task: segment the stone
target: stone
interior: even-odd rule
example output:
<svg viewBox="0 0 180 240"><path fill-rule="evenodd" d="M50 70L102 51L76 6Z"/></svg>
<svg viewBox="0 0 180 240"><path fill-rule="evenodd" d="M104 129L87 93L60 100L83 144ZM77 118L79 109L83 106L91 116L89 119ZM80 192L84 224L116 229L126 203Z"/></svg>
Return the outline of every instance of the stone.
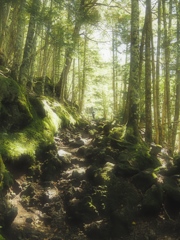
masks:
<svg viewBox="0 0 180 240"><path fill-rule="evenodd" d="M58 155L59 157L63 162L68 164L71 163L71 158L72 154L61 149L59 150L58 151Z"/></svg>

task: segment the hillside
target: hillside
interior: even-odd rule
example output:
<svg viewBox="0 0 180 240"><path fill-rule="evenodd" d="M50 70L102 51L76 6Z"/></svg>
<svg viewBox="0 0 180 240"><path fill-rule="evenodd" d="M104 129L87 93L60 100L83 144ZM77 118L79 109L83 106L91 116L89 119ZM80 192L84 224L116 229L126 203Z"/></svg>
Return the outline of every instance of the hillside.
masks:
<svg viewBox="0 0 180 240"><path fill-rule="evenodd" d="M9 77L0 75L1 92L0 105L0 118L1 122L0 133L0 148L1 198L0 205L1 213L0 218L1 234L6 240L21 239L26 240L44 239L99 240L119 240L124 239L131 240L150 239L162 240L166 239L177 240L179 236L179 221L180 191L179 187L180 157L174 159L170 158L164 149L160 146L153 145L149 147L144 142L133 144L124 140L125 126L121 126L117 123L96 119L89 122L81 119L74 107L67 105L62 105L50 97L43 97L33 93L27 95L15 81Z"/></svg>

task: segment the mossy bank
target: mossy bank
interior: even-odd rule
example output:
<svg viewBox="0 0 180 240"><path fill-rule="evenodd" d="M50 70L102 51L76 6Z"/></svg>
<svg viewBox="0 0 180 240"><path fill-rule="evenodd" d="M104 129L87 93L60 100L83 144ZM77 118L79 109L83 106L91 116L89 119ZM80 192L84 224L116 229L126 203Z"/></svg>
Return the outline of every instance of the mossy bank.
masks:
<svg viewBox="0 0 180 240"><path fill-rule="evenodd" d="M1 87L0 92L0 123L1 121L0 130L0 149L1 165L0 174L3 175L6 173L6 163L15 164L19 162L25 165L32 165L39 151L49 145L53 144L55 134L62 126L74 125L77 123L77 119L71 110L71 115L62 104L52 98L43 96L37 96L32 94L28 94L11 78L1 75L0 76L0 83ZM1 181L1 187L3 184Z"/></svg>

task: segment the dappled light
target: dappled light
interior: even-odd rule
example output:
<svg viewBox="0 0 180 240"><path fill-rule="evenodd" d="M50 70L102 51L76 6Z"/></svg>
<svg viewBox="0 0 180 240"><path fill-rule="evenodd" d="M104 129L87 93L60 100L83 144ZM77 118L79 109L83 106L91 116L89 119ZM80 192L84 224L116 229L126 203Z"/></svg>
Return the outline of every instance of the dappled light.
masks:
<svg viewBox="0 0 180 240"><path fill-rule="evenodd" d="M178 240L180 235L180 73L179 69L180 59L180 4L178 0L170 1L144 0L67 0L2 0L0 6L0 240L38 240L142 240Z"/></svg>

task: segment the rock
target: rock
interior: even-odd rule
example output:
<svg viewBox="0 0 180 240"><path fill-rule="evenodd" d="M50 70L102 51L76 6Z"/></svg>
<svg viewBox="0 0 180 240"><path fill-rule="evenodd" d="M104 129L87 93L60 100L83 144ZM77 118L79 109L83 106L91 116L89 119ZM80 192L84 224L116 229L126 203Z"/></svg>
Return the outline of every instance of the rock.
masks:
<svg viewBox="0 0 180 240"><path fill-rule="evenodd" d="M89 238L94 240L107 239L107 238L109 234L109 231L108 222L104 220L106 219L100 219L102 220L95 221L88 224L84 224L84 230L87 235Z"/></svg>
<svg viewBox="0 0 180 240"><path fill-rule="evenodd" d="M58 155L59 157L64 163L69 164L71 163L71 158L72 154L61 149L58 151Z"/></svg>
<svg viewBox="0 0 180 240"><path fill-rule="evenodd" d="M127 160L126 162L120 163L115 165L114 172L116 176L125 177L131 177L137 174L138 174L139 170L136 168L130 165L130 164Z"/></svg>
<svg viewBox="0 0 180 240"><path fill-rule="evenodd" d="M180 155L177 155L174 159L174 163L179 169L180 171Z"/></svg>
<svg viewBox="0 0 180 240"><path fill-rule="evenodd" d="M101 185L105 184L109 181L111 176L113 173L114 168L115 164L108 162L107 163L103 165L105 166L101 168L96 166L97 165L93 165L88 168L87 168L86 172L86 176L88 180L92 182L93 185Z"/></svg>
<svg viewBox="0 0 180 240"><path fill-rule="evenodd" d="M150 154L153 156L157 156L157 154L161 152L162 146L154 144L153 142L151 145Z"/></svg>
<svg viewBox="0 0 180 240"><path fill-rule="evenodd" d="M138 192L132 183L128 182L121 178L117 178L117 177L113 175L107 185L107 191L105 204L106 212L106 216L108 216L110 220L110 226L112 234L115 239L124 234L130 231L131 226L134 218L137 212L137 205L139 204L140 200L140 196Z"/></svg>
<svg viewBox="0 0 180 240"><path fill-rule="evenodd" d="M156 181L156 178L155 180L151 172L152 171L144 171L142 172L141 172L137 174L132 177L132 182L135 186L137 188L143 192L144 192L152 186Z"/></svg>
<svg viewBox="0 0 180 240"><path fill-rule="evenodd" d="M77 222L81 222L83 223L91 221L96 219L99 215L98 211L96 207L93 203L92 198L91 196L84 196L84 197L80 199L74 198L69 200L68 206L66 210L68 216L71 220L77 224Z"/></svg>
<svg viewBox="0 0 180 240"><path fill-rule="evenodd" d="M55 201L59 196L59 192L57 188L56 190L55 186L54 188L50 187L49 186L46 190L45 188L44 194L44 198L46 203L49 202Z"/></svg>
<svg viewBox="0 0 180 240"><path fill-rule="evenodd" d="M70 147L77 148L78 148L84 145L84 141L81 139L76 139L78 140L74 140L74 141L70 143Z"/></svg>
<svg viewBox="0 0 180 240"><path fill-rule="evenodd" d="M31 224L33 221L33 219L31 218L26 218L26 222Z"/></svg>
<svg viewBox="0 0 180 240"><path fill-rule="evenodd" d="M4 213L4 221L2 225L3 226L5 226L6 227L11 225L18 213L18 211L17 207L16 207L12 205L11 205L7 207Z"/></svg>
<svg viewBox="0 0 180 240"><path fill-rule="evenodd" d="M163 191L161 187L157 185L153 184L145 193L143 197L142 205L142 209L143 213L154 214L156 214L161 210L163 198Z"/></svg>
<svg viewBox="0 0 180 240"><path fill-rule="evenodd" d="M20 87L17 83L17 82L10 78L5 78L0 75L0 83L1 87L0 92L0 99L1 109L0 114L1 124L0 128L2 128L13 131L17 130L22 129L25 127L32 121L33 117L31 111L31 107L25 95Z"/></svg>
<svg viewBox="0 0 180 240"><path fill-rule="evenodd" d="M176 179L172 177L167 177L164 179L163 188L169 200L171 200L177 202L179 205L180 203L180 188L178 183Z"/></svg>
<svg viewBox="0 0 180 240"><path fill-rule="evenodd" d="M83 179L85 177L86 169L83 167L75 169L72 171L72 178L81 179Z"/></svg>
<svg viewBox="0 0 180 240"><path fill-rule="evenodd" d="M83 145L84 146L79 147L78 151L77 152L78 155L81 156L85 156L87 151L87 147Z"/></svg>

